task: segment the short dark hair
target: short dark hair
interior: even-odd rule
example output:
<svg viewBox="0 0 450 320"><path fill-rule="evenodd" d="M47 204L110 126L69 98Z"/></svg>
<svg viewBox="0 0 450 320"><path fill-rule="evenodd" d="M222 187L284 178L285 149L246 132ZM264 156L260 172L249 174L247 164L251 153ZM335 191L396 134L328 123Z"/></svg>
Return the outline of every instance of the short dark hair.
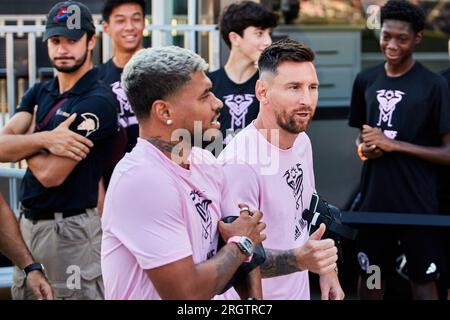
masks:
<svg viewBox="0 0 450 320"><path fill-rule="evenodd" d="M277 73L277 69L280 64L284 62L313 62L315 58L315 55L312 49L306 46L304 43L297 41L289 39L283 39L273 43L273 44L268 47L264 49L258 61L258 65L260 76L263 71L268 71L275 74Z"/></svg>
<svg viewBox="0 0 450 320"><path fill-rule="evenodd" d="M87 38L87 42L89 42L95 34L95 32L89 31L86 32Z"/></svg>
<svg viewBox="0 0 450 320"><path fill-rule="evenodd" d="M423 30L425 26L425 15L423 9L407 1L403 0L389 0L385 5L381 7L380 13L381 17L381 26L385 20L398 20L410 23L415 33L417 33Z"/></svg>
<svg viewBox="0 0 450 320"><path fill-rule="evenodd" d="M119 6L124 4L131 3L139 4L142 9L143 14L145 17L146 10L145 12L146 8L145 0L106 0L103 5L102 12L102 17L103 21L108 22L111 14L114 9Z"/></svg>
<svg viewBox="0 0 450 320"><path fill-rule="evenodd" d="M228 47L231 48L231 43L229 39L229 33L235 32L242 37L245 29L251 26L264 29L275 28L278 23L278 15L262 5L251 1L244 1L239 3L234 3L225 8L222 14L219 22L221 35Z"/></svg>

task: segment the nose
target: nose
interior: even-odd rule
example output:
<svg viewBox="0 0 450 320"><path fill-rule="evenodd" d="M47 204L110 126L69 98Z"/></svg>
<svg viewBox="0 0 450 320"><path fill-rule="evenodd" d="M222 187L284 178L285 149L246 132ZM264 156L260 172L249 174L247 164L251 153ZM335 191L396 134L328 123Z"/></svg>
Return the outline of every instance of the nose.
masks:
<svg viewBox="0 0 450 320"><path fill-rule="evenodd" d="M58 46L57 51L58 55L63 55L67 54L68 50L67 48L67 44L63 41L60 41L59 45Z"/></svg>
<svg viewBox="0 0 450 320"><path fill-rule="evenodd" d="M213 97L213 103L211 104L214 111L218 112L223 107L223 102L219 99L212 93L211 93Z"/></svg>
<svg viewBox="0 0 450 320"><path fill-rule="evenodd" d="M265 48L271 45L272 43L272 39L270 34L268 31L264 33L263 40L264 48Z"/></svg>
<svg viewBox="0 0 450 320"><path fill-rule="evenodd" d="M394 39L390 39L387 44L387 48L391 50L397 50L398 46L397 45L397 41Z"/></svg>
<svg viewBox="0 0 450 320"><path fill-rule="evenodd" d="M126 22L125 29L128 30L133 30L134 28L134 23L133 25L132 19L127 19Z"/></svg>
<svg viewBox="0 0 450 320"><path fill-rule="evenodd" d="M310 88L306 88L300 92L299 103L302 105L307 106L311 106L313 101L313 93Z"/></svg>

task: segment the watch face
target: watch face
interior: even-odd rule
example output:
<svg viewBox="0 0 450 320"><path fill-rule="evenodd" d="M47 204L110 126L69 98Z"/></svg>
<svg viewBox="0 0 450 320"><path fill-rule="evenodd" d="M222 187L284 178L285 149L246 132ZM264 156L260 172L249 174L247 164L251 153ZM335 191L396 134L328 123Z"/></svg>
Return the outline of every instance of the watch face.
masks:
<svg viewBox="0 0 450 320"><path fill-rule="evenodd" d="M246 254L250 256L251 255L253 254L254 248L253 242L248 238L243 236L242 238L241 236L241 242L242 246L246 252Z"/></svg>

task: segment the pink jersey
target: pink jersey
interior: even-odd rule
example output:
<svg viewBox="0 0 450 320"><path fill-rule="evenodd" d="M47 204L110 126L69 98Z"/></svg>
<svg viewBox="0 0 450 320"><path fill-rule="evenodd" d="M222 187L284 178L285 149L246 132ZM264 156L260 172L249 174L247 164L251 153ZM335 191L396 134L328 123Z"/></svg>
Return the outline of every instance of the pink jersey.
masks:
<svg viewBox="0 0 450 320"><path fill-rule="evenodd" d="M209 152L193 147L190 159L190 170L184 169L168 158L148 141L139 138L136 147L119 162L114 171L106 196L102 220L103 234L101 253L101 260L106 299L161 299L145 270L159 267L192 255L194 263L200 263L215 254L218 240L217 224L220 219L220 206L222 183L222 167L217 164L216 160Z"/></svg>
<svg viewBox="0 0 450 320"><path fill-rule="evenodd" d="M269 143L252 123L238 134L227 146L219 157L225 164L224 169L225 181L223 199L221 205L223 216L230 215L238 203L248 203L251 209L258 209L264 213L263 221L268 225L264 233L268 236L263 244L266 249L289 250L303 245L309 239L307 222L301 218L303 210L308 208L315 188L311 142L305 133L301 133L296 140L292 148L288 150L282 150ZM272 278L263 279L263 299L310 299L308 271ZM225 294L226 298L237 299L236 293L231 290Z"/></svg>

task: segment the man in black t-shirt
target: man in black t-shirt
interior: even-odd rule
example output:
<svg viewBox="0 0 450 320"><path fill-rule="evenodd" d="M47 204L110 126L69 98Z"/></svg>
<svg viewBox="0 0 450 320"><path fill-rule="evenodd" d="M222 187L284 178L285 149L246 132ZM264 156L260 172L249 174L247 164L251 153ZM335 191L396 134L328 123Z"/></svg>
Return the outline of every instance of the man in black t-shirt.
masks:
<svg viewBox="0 0 450 320"><path fill-rule="evenodd" d="M421 41L425 17L420 8L405 1L389 1L381 10L381 31L380 46L386 61L382 64L363 71L358 75L354 83L351 104L349 124L362 130L357 140L358 152L364 163L361 181L361 211L393 213L438 213L437 186L438 164L450 164L450 98L445 79L429 70L413 59L412 54L416 45ZM437 231L427 227L379 226L361 227L357 243L357 256L361 271L359 290L360 299L379 299L383 297L385 275L394 268L397 244L400 244L408 262L408 275L411 282L412 294L415 299L436 299L438 296L435 282L445 268L442 260L442 243ZM370 265L376 265L381 268L382 287L369 289L366 280L371 274L368 270Z"/></svg>
<svg viewBox="0 0 450 320"><path fill-rule="evenodd" d="M222 38L230 49L230 55L224 67L208 74L213 84L212 91L224 104L219 120L221 124L222 141L226 145L239 130L244 128L257 117L259 110L259 103L255 96L255 87L258 77L257 61L262 51L272 43L271 36L272 29L277 26L278 16L263 6L251 1L232 4L225 9L219 22Z"/></svg>
<svg viewBox="0 0 450 320"><path fill-rule="evenodd" d="M20 226L22 235L34 259L44 264L47 277L53 288L55 299L103 299L103 285L100 262L101 226L100 217L96 209L98 192L98 184L118 132L117 103L108 87L99 78L98 70L93 68L91 59L96 40L92 16L87 7L79 2L65 1L56 4L48 13L44 38L47 43L50 60L58 72L53 80L36 84L26 92L15 115L0 132L0 161L15 161L26 159L28 167L20 187L21 213ZM14 272L14 284L11 291L14 299L33 299L33 293L24 286L26 278L24 272L16 268ZM79 27L75 28L70 24L78 20Z"/></svg>
<svg viewBox="0 0 450 320"><path fill-rule="evenodd" d="M106 0L103 7L102 14L103 21L102 23L103 29L111 38L114 44L114 57L103 64L98 66L100 70L100 77L111 89L119 103L119 119L120 127L119 138L106 165L106 169L103 178L103 183L100 187L99 208L101 213L103 205L104 192L107 187L114 168L118 161L124 156L126 152L130 152L136 144L139 133L137 118L127 98L121 85L121 75L124 67L131 58L135 52L142 48L143 31L145 26L145 0Z"/></svg>

